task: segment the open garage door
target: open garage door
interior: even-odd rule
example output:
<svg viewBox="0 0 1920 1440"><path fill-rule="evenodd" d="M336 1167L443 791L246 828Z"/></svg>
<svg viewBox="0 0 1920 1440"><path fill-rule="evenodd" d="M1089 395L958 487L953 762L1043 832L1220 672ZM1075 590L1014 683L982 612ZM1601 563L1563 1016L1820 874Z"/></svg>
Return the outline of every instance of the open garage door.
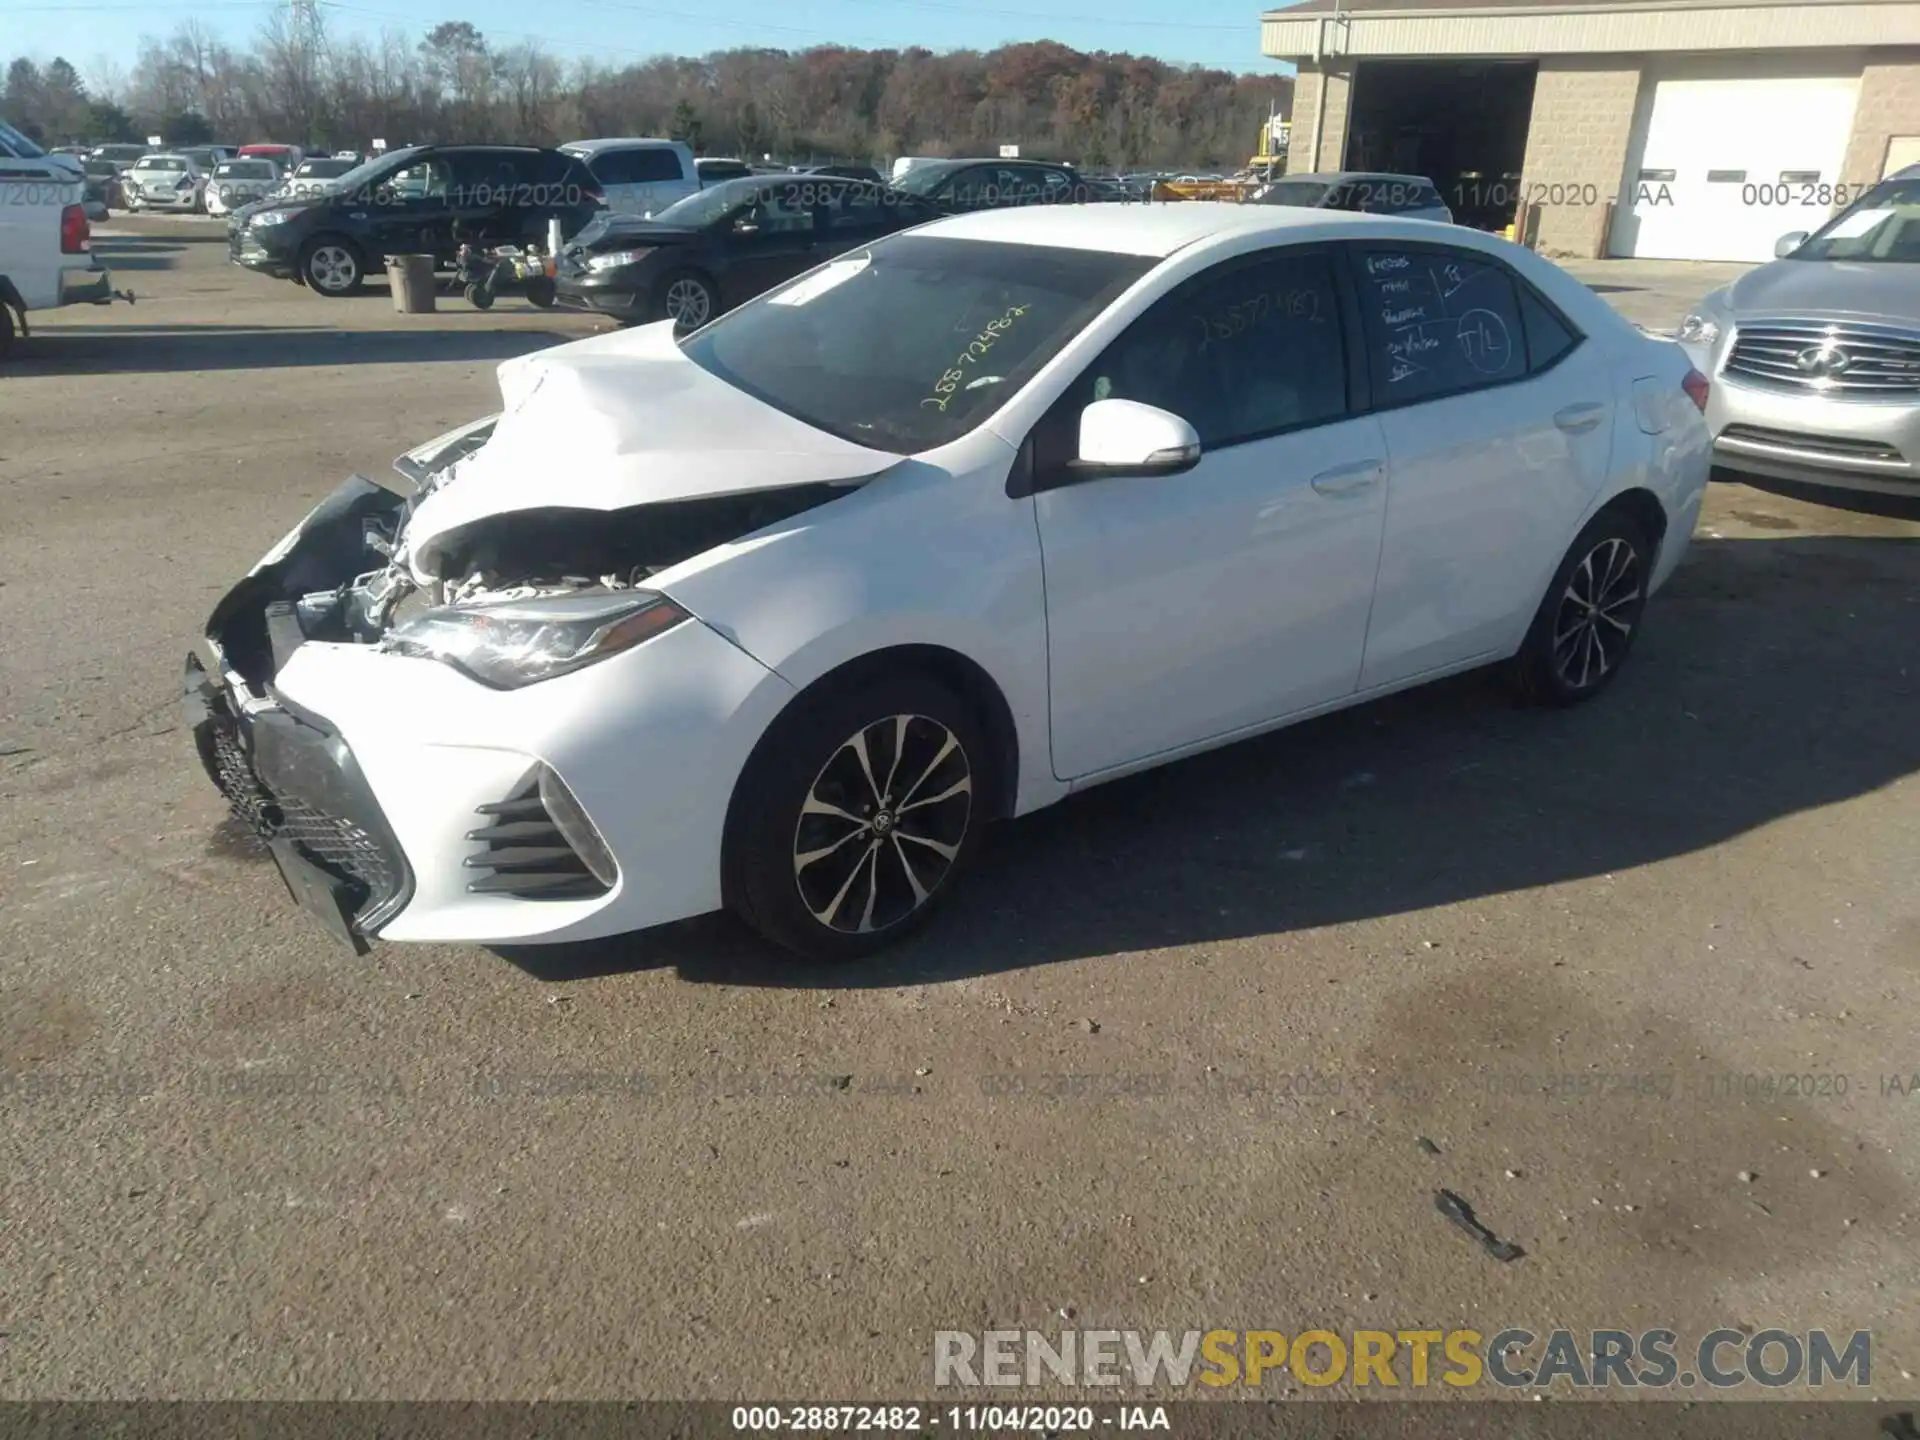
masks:
<svg viewBox="0 0 1920 1440"><path fill-rule="evenodd" d="M1815 230L1849 194L1835 195L1851 130L1859 83L1857 74L1742 76L1675 73L1655 80L1650 99L1645 94L1611 236L1611 253L1618 256L1719 261L1771 261L1777 238L1790 230Z"/></svg>
<svg viewBox="0 0 1920 1440"><path fill-rule="evenodd" d="M1521 190L1521 176L1537 75L1536 61L1366 60L1356 66L1342 168L1414 174L1431 179L1460 224L1497 231L1513 221Z"/></svg>

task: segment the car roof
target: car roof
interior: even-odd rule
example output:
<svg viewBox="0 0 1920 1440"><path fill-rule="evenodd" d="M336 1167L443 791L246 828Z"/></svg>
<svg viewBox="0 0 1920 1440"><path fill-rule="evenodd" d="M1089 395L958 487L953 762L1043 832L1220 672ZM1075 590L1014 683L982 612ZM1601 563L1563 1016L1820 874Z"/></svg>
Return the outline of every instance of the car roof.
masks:
<svg viewBox="0 0 1920 1440"><path fill-rule="evenodd" d="M680 147L684 142L658 137L618 137L571 141L556 148L574 155L596 155L605 151L618 148Z"/></svg>
<svg viewBox="0 0 1920 1440"><path fill-rule="evenodd" d="M1272 183L1280 183L1284 181L1305 181L1327 183L1358 180L1373 180L1403 183L1414 183L1431 186L1433 182L1426 177L1409 173L1345 170L1335 171L1288 174L1276 177Z"/></svg>
<svg viewBox="0 0 1920 1440"><path fill-rule="evenodd" d="M154 151L139 157L141 161L158 160L177 160L192 163L192 157L188 153L177 151Z"/></svg>
<svg viewBox="0 0 1920 1440"><path fill-rule="evenodd" d="M1162 259L1197 243L1255 233L1297 232L1298 239L1387 238L1442 239L1471 248L1475 231L1437 237L1432 223L1308 208L1241 204L1225 200L1133 204L1040 205L976 211L931 222L912 232L921 235L1127 254Z"/></svg>

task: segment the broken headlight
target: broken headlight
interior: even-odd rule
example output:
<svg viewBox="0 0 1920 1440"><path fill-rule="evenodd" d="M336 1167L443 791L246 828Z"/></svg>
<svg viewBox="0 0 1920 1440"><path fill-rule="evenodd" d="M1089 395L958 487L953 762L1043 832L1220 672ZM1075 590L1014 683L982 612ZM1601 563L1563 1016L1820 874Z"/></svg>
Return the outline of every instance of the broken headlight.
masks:
<svg viewBox="0 0 1920 1440"><path fill-rule="evenodd" d="M576 670L635 646L689 619L689 614L663 595L642 591L541 597L480 606L444 606L423 612L390 629L381 643L389 651L441 660L494 689L514 689Z"/></svg>

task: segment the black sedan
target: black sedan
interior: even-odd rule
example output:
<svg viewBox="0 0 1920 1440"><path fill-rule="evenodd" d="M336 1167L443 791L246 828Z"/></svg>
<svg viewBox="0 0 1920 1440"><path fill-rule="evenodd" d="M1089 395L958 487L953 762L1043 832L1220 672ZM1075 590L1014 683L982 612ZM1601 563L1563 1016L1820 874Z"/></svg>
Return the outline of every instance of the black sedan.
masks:
<svg viewBox="0 0 1920 1440"><path fill-rule="evenodd" d="M940 210L919 199L879 185L834 177L741 178L702 190L647 218L606 214L586 227L561 256L557 269L557 301L564 307L595 311L631 324L671 318L681 330L694 329L721 313L843 252L863 246L883 236L937 218Z"/></svg>

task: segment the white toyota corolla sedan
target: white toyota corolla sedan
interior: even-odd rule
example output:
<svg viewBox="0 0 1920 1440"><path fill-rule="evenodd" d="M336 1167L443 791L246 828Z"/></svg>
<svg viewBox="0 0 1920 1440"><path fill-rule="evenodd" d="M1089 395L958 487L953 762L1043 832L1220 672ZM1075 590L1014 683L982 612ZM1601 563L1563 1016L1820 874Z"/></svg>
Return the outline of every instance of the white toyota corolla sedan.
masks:
<svg viewBox="0 0 1920 1440"><path fill-rule="evenodd" d="M343 940L538 942L603 937L727 906L779 944L818 959L863 953L907 933L953 884L988 821L1048 806L1078 789L1455 672L1504 661L1522 693L1548 705L1588 699L1619 673L1653 594L1687 548L1708 474L1705 383L1676 344L1643 335L1567 274L1523 249L1478 232L1301 208L1186 204L1015 209L945 219L840 256L679 341L667 323L562 345L500 366L501 411L403 456L386 486L355 476L306 516L217 606L187 668L188 708L201 758L239 816L268 840L292 893Z"/></svg>

